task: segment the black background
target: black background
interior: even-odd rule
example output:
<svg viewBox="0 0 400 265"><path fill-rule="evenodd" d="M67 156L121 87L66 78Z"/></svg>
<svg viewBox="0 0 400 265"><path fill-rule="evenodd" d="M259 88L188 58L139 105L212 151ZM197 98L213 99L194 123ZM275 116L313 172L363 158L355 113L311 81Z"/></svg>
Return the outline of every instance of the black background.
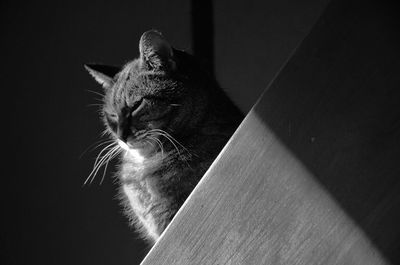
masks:
<svg viewBox="0 0 400 265"><path fill-rule="evenodd" d="M2 57L0 77L2 88L3 109L2 114L3 150L7 158L3 162L5 169L1 177L2 199L1 264L138 264L147 252L145 245L129 227L116 198L116 186L111 177L113 169L109 170L103 185L98 185L100 178L96 179L92 185L82 186L91 169L98 150L81 154L91 144L99 140L102 129L95 107L87 106L96 103L96 95L87 90L102 91L84 70L83 63L97 62L113 64L123 64L138 55L138 40L143 32L152 28L160 30L174 46L180 49L191 50L190 1L60 1L20 2L2 1L1 6L1 45ZM300 4L296 1L214 1L215 35L215 68L218 79L245 113L251 107L293 49L306 34L327 1L305 1Z"/></svg>

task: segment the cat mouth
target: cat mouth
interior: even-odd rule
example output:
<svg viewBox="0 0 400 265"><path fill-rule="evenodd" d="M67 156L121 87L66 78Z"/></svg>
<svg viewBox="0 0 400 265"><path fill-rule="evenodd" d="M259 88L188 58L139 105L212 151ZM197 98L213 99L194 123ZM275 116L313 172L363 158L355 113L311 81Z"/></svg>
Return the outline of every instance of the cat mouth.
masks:
<svg viewBox="0 0 400 265"><path fill-rule="evenodd" d="M141 149L145 148L148 144L148 143L144 141L132 140L125 142L119 139L117 141L120 147L125 150L128 151L130 151L132 149Z"/></svg>
<svg viewBox="0 0 400 265"><path fill-rule="evenodd" d="M133 142L128 142L127 145L130 149L142 149L147 147L148 145L148 143L146 142L140 141L137 141Z"/></svg>
<svg viewBox="0 0 400 265"><path fill-rule="evenodd" d="M129 151L130 147L123 141L119 139L117 139L117 142L119 146L123 149L127 151Z"/></svg>
<svg viewBox="0 0 400 265"><path fill-rule="evenodd" d="M137 140L133 140L126 142L123 141L119 139L117 141L120 147L127 152L135 157L141 157L141 161L142 159L143 161L144 157L148 157L154 150L154 145L152 145L149 141Z"/></svg>

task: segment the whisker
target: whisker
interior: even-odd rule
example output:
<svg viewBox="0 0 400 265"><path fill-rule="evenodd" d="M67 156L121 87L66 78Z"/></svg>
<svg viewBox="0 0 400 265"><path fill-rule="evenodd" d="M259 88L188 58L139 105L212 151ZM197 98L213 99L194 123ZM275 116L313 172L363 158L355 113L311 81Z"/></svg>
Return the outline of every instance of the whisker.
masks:
<svg viewBox="0 0 400 265"><path fill-rule="evenodd" d="M158 139L155 137L153 137L153 138L160 147L163 158L164 156L164 150L162 141Z"/></svg>
<svg viewBox="0 0 400 265"><path fill-rule="evenodd" d="M94 149L99 147L99 146L112 142L116 141L114 139L110 139L110 140L105 141L102 143L101 143L94 147Z"/></svg>
<svg viewBox="0 0 400 265"><path fill-rule="evenodd" d="M107 151L110 151L106 149L113 148L115 148L112 146L118 144L114 142L110 144L103 148L97 156L95 162L94 161L95 166L96 164L100 158L101 154L105 151L109 152Z"/></svg>
<svg viewBox="0 0 400 265"><path fill-rule="evenodd" d="M159 132L156 133L158 134L165 137L166 138L173 144L178 153L178 157L188 165L188 167L192 169L192 168L189 163L188 160L188 158L182 155L179 150L178 148L170 138L164 134L163 134ZM183 147L188 153L190 156L191 154L187 149ZM171 135L170 137L172 137Z"/></svg>
<svg viewBox="0 0 400 265"><path fill-rule="evenodd" d="M151 144L154 148L154 143L149 140L145 140L145 142Z"/></svg>
<svg viewBox="0 0 400 265"><path fill-rule="evenodd" d="M86 179L83 185L86 185L89 180L90 179L92 174L95 172L97 167L98 167L98 163L100 163L100 162L104 156L101 159L100 157L102 154L103 153L106 151L108 152L109 151L108 149L112 147L112 146L118 144L116 143L115 142L108 145L101 150L97 156L95 162L94 161L94 166L91 172L87 178Z"/></svg>
<svg viewBox="0 0 400 265"><path fill-rule="evenodd" d="M103 137L107 135L111 135L110 131L106 128L100 133L101 138L102 137Z"/></svg>
<svg viewBox="0 0 400 265"><path fill-rule="evenodd" d="M165 131L160 129L154 129L149 131L151 133L156 133L168 139L174 146L178 153L179 158L181 158L183 162L184 161L185 161L187 165L191 168L191 167L187 160L189 158L182 156L179 150L172 140L173 140L178 144L191 156L192 154L189 150L180 143L175 138Z"/></svg>
<svg viewBox="0 0 400 265"><path fill-rule="evenodd" d="M155 137L148 135L147 137L150 139L154 140L158 145L160 148L162 155L162 157L164 157L164 153L163 146L161 141Z"/></svg>
<svg viewBox="0 0 400 265"><path fill-rule="evenodd" d="M86 91L100 96L103 98L105 95L99 92L87 89L86 90Z"/></svg>
<svg viewBox="0 0 400 265"><path fill-rule="evenodd" d="M94 143L91 144L91 145L88 146L82 153L80 154L79 159L81 159L82 157L86 152L88 152L89 150L93 150L104 144L111 142L111 141L114 141L114 140L106 140L105 141L103 139L99 140ZM94 148L93 146L96 144L98 144L98 145L95 146ZM99 142L100 144L98 144ZM101 143L100 142L101 142Z"/></svg>
<svg viewBox="0 0 400 265"><path fill-rule="evenodd" d="M102 107L105 105L98 103L94 103L92 104L88 104L87 107Z"/></svg>
<svg viewBox="0 0 400 265"><path fill-rule="evenodd" d="M176 145L171 139L168 135L162 133L158 133L163 136L171 142L171 143L177 151L179 156L181 157L181 154L177 146Z"/></svg>
<svg viewBox="0 0 400 265"><path fill-rule="evenodd" d="M92 176L92 178L90 182L91 183L93 182L99 170L104 164L107 160L119 147L120 146L115 146L106 153L101 159L96 167L96 170Z"/></svg>
<svg viewBox="0 0 400 265"><path fill-rule="evenodd" d="M167 132L163 130L159 129L154 129L149 132L153 131L156 132L160 132L167 135L168 136L176 143L186 151L190 154L192 153L184 146L171 135Z"/></svg>
<svg viewBox="0 0 400 265"><path fill-rule="evenodd" d="M100 103L98 104L104 105L105 101L104 102L104 98L100 98L94 97L93 99L98 102Z"/></svg>
<svg viewBox="0 0 400 265"><path fill-rule="evenodd" d="M122 152L122 150L118 148L117 150L116 148L116 152L115 150L112 155L110 155L105 164L105 166L101 180L99 185L103 185L102 184L104 180L108 165L110 161L114 158L120 153Z"/></svg>
<svg viewBox="0 0 400 265"><path fill-rule="evenodd" d="M107 157L102 164L105 165L105 169L104 167L102 178L100 184L101 184L104 178L105 174L106 173L108 164L114 156L114 155L118 153L119 150L120 152L120 149L115 147L113 149L108 152Z"/></svg>

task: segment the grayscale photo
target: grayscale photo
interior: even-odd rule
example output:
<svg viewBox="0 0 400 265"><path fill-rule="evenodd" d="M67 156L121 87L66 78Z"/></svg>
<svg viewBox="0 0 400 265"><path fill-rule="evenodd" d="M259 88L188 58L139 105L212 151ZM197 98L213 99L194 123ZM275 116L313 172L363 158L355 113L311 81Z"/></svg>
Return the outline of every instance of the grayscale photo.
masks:
<svg viewBox="0 0 400 265"><path fill-rule="evenodd" d="M400 264L400 19L397 2L386 0L271 0L229 1L223 0L73 1L3 1L1 5L3 65L0 75L4 88L5 116L6 171L2 180L2 200L1 264L8 265L157 265L277 265Z"/></svg>

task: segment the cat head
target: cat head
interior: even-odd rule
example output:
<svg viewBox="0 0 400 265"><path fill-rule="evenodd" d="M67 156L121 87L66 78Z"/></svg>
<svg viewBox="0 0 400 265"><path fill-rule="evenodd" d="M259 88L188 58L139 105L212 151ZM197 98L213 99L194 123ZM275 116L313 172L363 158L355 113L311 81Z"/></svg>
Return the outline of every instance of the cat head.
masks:
<svg viewBox="0 0 400 265"><path fill-rule="evenodd" d="M102 116L108 132L124 149L138 151L145 153L156 151L170 136L179 137L184 137L195 131L206 112L208 101L214 80L194 61L193 57L186 53L173 48L159 32L152 30L144 33L141 37L139 43L139 57L129 62L122 67L93 64L84 65L85 67L98 83L102 84L104 91L104 102L102 110Z"/></svg>

